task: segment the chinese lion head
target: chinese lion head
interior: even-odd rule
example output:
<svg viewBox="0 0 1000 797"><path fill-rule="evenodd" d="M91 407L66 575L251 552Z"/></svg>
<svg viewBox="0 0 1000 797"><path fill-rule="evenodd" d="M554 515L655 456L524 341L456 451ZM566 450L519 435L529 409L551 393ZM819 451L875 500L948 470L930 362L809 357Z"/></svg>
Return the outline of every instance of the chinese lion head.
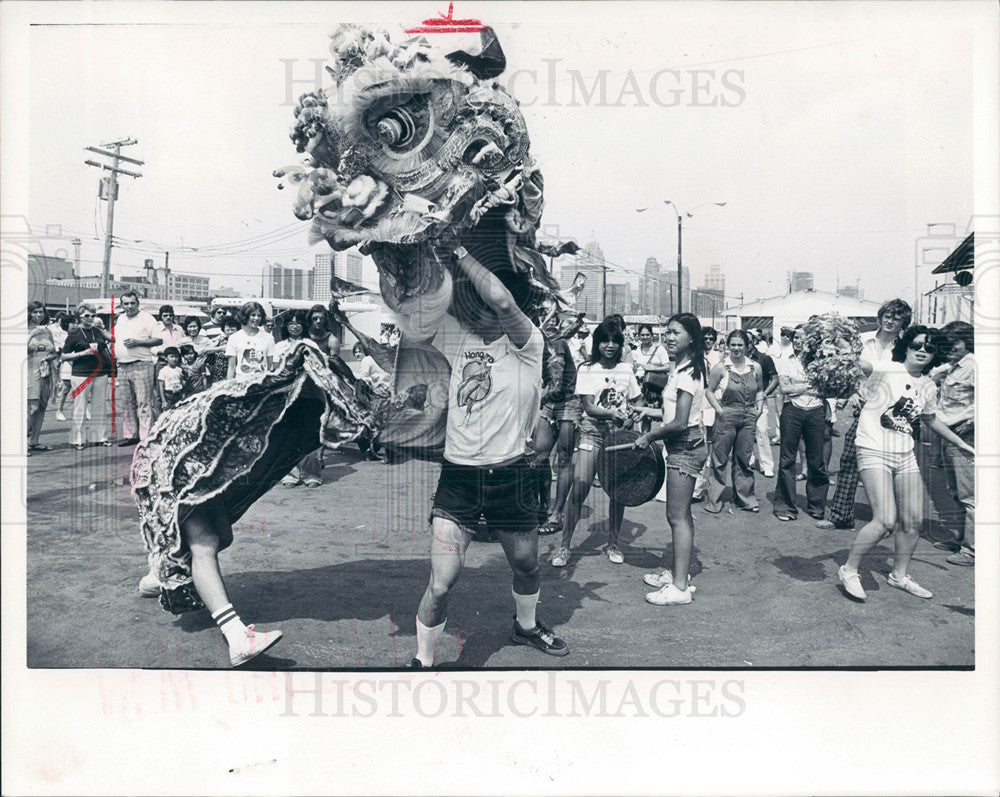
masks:
<svg viewBox="0 0 1000 797"><path fill-rule="evenodd" d="M312 220L312 237L340 250L355 246L372 257L379 270L383 297L392 310L405 310L409 300L451 289L446 261L437 254L460 243L510 284L521 282L533 287L530 300L538 304L557 295L558 288L541 255L575 251L575 244L548 245L535 242L543 205L542 175L530 159L527 127L517 103L495 79L505 69L505 58L492 28L481 30L482 52L474 55L461 50L444 55L421 36L394 44L385 32L344 24L331 37L332 64L326 68L334 83L324 92L304 94L297 105L291 138L307 163L278 170L275 175L299 187L293 210L298 219Z"/></svg>

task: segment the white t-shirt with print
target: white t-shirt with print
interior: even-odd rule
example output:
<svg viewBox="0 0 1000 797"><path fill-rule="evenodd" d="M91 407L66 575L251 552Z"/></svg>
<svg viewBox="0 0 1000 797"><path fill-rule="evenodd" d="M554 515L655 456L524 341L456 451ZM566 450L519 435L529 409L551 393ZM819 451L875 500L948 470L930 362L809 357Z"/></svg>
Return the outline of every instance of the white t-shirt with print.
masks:
<svg viewBox="0 0 1000 797"><path fill-rule="evenodd" d="M903 453L913 450L912 423L922 415L934 415L936 411L936 384L927 376L912 377L901 363L883 360L872 363L874 369L866 384L868 399L859 416L856 446L891 453Z"/></svg>
<svg viewBox="0 0 1000 797"><path fill-rule="evenodd" d="M261 372L267 370L267 357L273 357L275 345L273 335L261 329L256 334L251 335L241 329L234 333L227 342L226 357L236 357L236 376Z"/></svg>
<svg viewBox="0 0 1000 797"><path fill-rule="evenodd" d="M705 384L703 380L694 377L690 368L686 367L679 371L674 369L671 373L662 393L663 423L668 423L675 418L678 393L682 391L690 394L692 398L687 427L696 427L702 424L704 409L709 406L705 397Z"/></svg>
<svg viewBox="0 0 1000 797"><path fill-rule="evenodd" d="M611 368L605 368L598 363L582 365L578 370L575 394L583 396L592 396L597 407L609 410L627 410L628 402L642 394L630 363L622 362ZM582 430L592 432L603 432L610 426L610 420L592 418L584 410L580 425Z"/></svg>
<svg viewBox="0 0 1000 797"><path fill-rule="evenodd" d="M181 367L165 365L159 371L158 378L163 384L164 390L174 392L180 392L183 388L183 371Z"/></svg>
<svg viewBox="0 0 1000 797"><path fill-rule="evenodd" d="M542 333L534 327L523 348L518 349L505 334L491 343L463 328L452 316L444 316L432 343L448 360L451 371L444 457L450 462L473 466L487 466L514 459L524 454L526 442L536 426L540 412L543 348Z"/></svg>

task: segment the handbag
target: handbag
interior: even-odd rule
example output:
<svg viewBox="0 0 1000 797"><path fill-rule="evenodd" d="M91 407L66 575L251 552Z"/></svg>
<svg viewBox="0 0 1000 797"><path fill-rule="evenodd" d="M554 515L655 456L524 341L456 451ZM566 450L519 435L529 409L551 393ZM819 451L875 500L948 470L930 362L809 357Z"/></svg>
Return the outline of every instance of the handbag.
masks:
<svg viewBox="0 0 1000 797"><path fill-rule="evenodd" d="M646 371L644 375L643 387L650 393L657 395L661 395L664 388L669 380L670 372L652 372ZM659 346L658 344L656 349L654 349L649 358L651 360Z"/></svg>

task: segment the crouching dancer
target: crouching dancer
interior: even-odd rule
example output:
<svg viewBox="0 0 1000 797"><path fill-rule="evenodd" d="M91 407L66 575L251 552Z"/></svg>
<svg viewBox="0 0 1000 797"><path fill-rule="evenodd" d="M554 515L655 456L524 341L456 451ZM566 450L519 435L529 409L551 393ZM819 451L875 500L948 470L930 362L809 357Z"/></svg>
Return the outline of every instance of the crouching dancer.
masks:
<svg viewBox="0 0 1000 797"><path fill-rule="evenodd" d="M132 465L132 484L139 511L141 533L150 556L151 572L143 581L151 580L158 585L161 606L175 614L206 608L227 639L232 667L244 664L281 640L282 631L258 631L242 622L228 597L217 555L233 543L233 523L319 443L335 448L374 428L374 408L354 391L354 387L329 369L320 353L301 342L276 373L254 372L213 385L159 418L148 438L137 446Z"/></svg>
<svg viewBox="0 0 1000 797"><path fill-rule="evenodd" d="M505 283L476 258L489 256L476 250L475 258L460 245L455 252L453 312L470 322L465 329L450 315L444 316L431 343L443 353L451 366L444 461L432 508L431 575L417 612L417 653L410 666L414 668L434 666L437 643L445 627L448 597L458 580L475 526L483 517L500 542L513 572L512 590L516 611L511 640L559 657L568 654L567 644L535 618L539 595L537 517L537 493L525 454L525 443L538 421L543 353L542 334L523 311ZM512 287L527 299L527 287L507 270Z"/></svg>

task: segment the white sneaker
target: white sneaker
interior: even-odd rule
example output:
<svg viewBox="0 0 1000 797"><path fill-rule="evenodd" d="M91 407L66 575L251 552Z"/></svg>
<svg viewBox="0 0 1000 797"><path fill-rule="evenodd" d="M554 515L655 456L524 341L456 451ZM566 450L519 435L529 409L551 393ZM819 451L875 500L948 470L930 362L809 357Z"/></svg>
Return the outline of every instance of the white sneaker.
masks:
<svg viewBox="0 0 1000 797"><path fill-rule="evenodd" d="M566 567L571 556L569 549L564 546L559 546L554 552L550 561L553 567Z"/></svg>
<svg viewBox="0 0 1000 797"><path fill-rule="evenodd" d="M230 644L230 659L233 667L241 666L277 643L283 637L283 632L279 630L256 632L253 624L247 626L246 636L235 645Z"/></svg>
<svg viewBox="0 0 1000 797"><path fill-rule="evenodd" d="M66 416L62 410L58 410L56 416L57 420L64 421L68 420Z"/></svg>
<svg viewBox="0 0 1000 797"><path fill-rule="evenodd" d="M139 594L143 597L159 597L161 586L158 577L151 572L145 575L140 581L138 587Z"/></svg>
<svg viewBox="0 0 1000 797"><path fill-rule="evenodd" d="M907 592L917 597L928 599L933 597L933 593L920 585L908 575L902 579L898 579L890 572L887 579L889 585Z"/></svg>
<svg viewBox="0 0 1000 797"><path fill-rule="evenodd" d="M865 601L867 596L861 584L859 573L848 574L844 565L838 569L838 578L847 593L851 596L861 601Z"/></svg>
<svg viewBox="0 0 1000 797"><path fill-rule="evenodd" d="M645 584L658 589L664 587L673 583L672 572L667 568L662 568L658 570L644 575L643 579Z"/></svg>
<svg viewBox="0 0 1000 797"><path fill-rule="evenodd" d="M647 602L655 605L673 605L690 604L693 600L693 590L690 586L686 589L682 591L671 583L655 591L646 594L645 599Z"/></svg>

